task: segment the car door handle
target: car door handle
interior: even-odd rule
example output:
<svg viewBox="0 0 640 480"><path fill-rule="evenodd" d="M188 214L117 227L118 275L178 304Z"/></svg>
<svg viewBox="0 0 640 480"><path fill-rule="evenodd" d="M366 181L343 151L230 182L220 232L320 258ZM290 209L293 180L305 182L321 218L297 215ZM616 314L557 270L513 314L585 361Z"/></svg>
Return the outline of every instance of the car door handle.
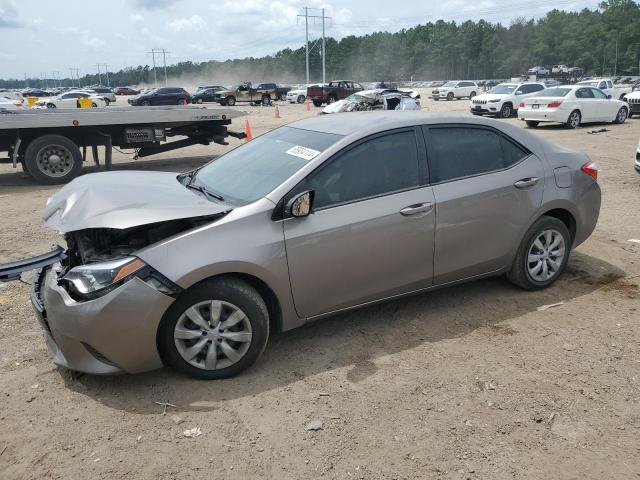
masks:
<svg viewBox="0 0 640 480"><path fill-rule="evenodd" d="M414 215L419 213L423 213L430 212L433 207L433 203L424 203L420 204L411 205L400 210L400 214L404 216L409 216Z"/></svg>
<svg viewBox="0 0 640 480"><path fill-rule="evenodd" d="M523 189L528 188L534 186L539 182L539 178L535 177L532 177L528 178L522 179L514 183L515 188Z"/></svg>

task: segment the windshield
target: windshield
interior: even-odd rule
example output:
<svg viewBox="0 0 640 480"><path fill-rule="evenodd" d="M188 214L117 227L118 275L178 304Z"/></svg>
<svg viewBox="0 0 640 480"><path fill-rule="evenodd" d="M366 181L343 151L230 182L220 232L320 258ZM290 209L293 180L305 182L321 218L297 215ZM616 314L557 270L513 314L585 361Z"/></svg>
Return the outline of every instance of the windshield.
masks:
<svg viewBox="0 0 640 480"><path fill-rule="evenodd" d="M585 85L595 87L597 87L600 82L598 81L582 81L584 82L579 82L578 85Z"/></svg>
<svg viewBox="0 0 640 480"><path fill-rule="evenodd" d="M457 84L457 82L447 82L442 86L445 87L455 87Z"/></svg>
<svg viewBox="0 0 640 480"><path fill-rule="evenodd" d="M536 96L549 97L565 97L571 90L571 88L548 88L548 89L540 91L540 92L535 95Z"/></svg>
<svg viewBox="0 0 640 480"><path fill-rule="evenodd" d="M227 203L245 205L265 196L306 164L313 158L341 139L343 136L289 127L283 127L267 133L235 149L206 165L197 174L194 183L202 185L213 193L222 196Z"/></svg>
<svg viewBox="0 0 640 480"><path fill-rule="evenodd" d="M490 90L489 93L496 94L509 94L515 90L516 86L517 85L497 85Z"/></svg>

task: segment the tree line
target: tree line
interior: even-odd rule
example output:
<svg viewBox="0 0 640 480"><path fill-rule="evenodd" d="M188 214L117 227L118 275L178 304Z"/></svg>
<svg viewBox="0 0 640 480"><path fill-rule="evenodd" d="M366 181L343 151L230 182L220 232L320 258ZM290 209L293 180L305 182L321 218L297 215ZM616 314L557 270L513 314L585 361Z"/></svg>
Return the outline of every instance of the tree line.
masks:
<svg viewBox="0 0 640 480"><path fill-rule="evenodd" d="M596 10L584 9L578 12L570 12L554 9L538 20L517 18L508 26L483 20L459 22L439 20L392 33L378 32L360 36L350 35L339 40L326 38L326 65L327 79L348 78L358 81L387 81L508 78L523 73L532 66L562 64L581 67L588 75L640 75L640 4L632 0L606 0ZM166 67L172 85L196 79L203 82L228 84L243 81L274 81L286 83L302 83L305 79L305 45L297 49L287 48L265 57L201 62L182 62ZM109 73L110 85L154 85L154 69L146 64ZM322 58L318 48L310 54L310 81L320 81L322 77ZM0 80L0 87L11 88L24 87L25 80ZM87 75L79 80L83 86L98 83L98 75ZM164 82L164 71L156 69L159 85ZM27 79L30 86L42 86L39 79ZM63 79L62 84L71 86L71 79Z"/></svg>

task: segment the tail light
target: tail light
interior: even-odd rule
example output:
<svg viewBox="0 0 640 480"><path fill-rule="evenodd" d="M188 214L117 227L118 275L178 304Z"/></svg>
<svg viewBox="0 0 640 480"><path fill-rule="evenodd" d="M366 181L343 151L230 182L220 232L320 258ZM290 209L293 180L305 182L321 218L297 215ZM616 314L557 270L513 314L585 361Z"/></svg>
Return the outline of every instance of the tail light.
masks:
<svg viewBox="0 0 640 480"><path fill-rule="evenodd" d="M560 101L552 101L547 105L549 109L550 108L557 108L563 103Z"/></svg>
<svg viewBox="0 0 640 480"><path fill-rule="evenodd" d="M518 106L520 108L525 108L525 104L524 102L520 102Z"/></svg>
<svg viewBox="0 0 640 480"><path fill-rule="evenodd" d="M598 176L598 168L596 163L592 161L589 161L581 167L581 170L585 173L590 176L595 180L597 180Z"/></svg>

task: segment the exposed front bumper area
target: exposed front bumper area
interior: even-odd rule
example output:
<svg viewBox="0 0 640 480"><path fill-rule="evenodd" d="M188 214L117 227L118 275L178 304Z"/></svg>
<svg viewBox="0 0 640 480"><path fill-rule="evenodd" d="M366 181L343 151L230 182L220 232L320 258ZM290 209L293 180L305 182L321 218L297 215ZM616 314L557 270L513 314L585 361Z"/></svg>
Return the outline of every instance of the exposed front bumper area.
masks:
<svg viewBox="0 0 640 480"><path fill-rule="evenodd" d="M79 302L70 297L66 290L57 285L56 265L38 272L32 294L32 303L44 332L45 340L56 364L77 371L93 374L137 373L159 368L163 365L156 346L156 332L162 316L174 299L161 293L141 279L135 277L103 296L93 300Z"/></svg>

